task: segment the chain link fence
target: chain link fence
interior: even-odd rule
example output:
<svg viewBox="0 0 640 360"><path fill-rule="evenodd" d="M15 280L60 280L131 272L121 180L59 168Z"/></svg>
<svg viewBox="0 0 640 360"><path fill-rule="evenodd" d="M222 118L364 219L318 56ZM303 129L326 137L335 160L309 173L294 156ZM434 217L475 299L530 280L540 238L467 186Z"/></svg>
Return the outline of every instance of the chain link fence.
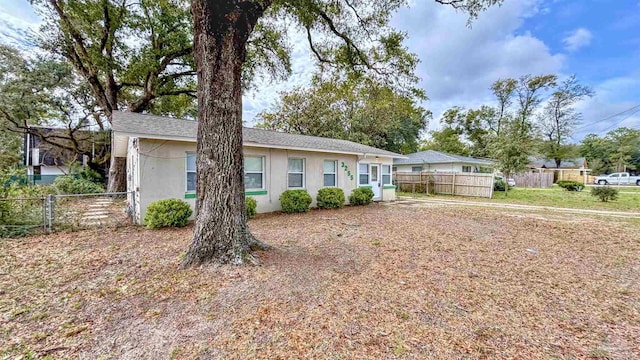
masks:
<svg viewBox="0 0 640 360"><path fill-rule="evenodd" d="M48 213L48 227L51 231L72 230L83 229L95 227L117 227L130 225L133 205L128 203L127 198L128 192L122 192L118 193L85 194L51 195L47 199L50 210Z"/></svg>
<svg viewBox="0 0 640 360"><path fill-rule="evenodd" d="M67 231L99 227L119 227L133 224L132 219L135 197L132 192L115 192L113 193L49 195L41 198L14 198L0 199L0 237L17 237L40 233L47 233L55 231Z"/></svg>
<svg viewBox="0 0 640 360"><path fill-rule="evenodd" d="M34 197L32 198L16 198L0 199L0 238L9 237L19 237L38 233L47 232L47 214L48 210L47 205L46 198L42 197Z"/></svg>

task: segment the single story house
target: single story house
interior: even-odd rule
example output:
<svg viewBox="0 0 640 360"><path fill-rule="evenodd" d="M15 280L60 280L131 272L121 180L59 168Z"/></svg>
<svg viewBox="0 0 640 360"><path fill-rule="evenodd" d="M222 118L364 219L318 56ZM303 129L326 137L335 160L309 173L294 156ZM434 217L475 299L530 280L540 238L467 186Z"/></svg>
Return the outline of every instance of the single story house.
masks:
<svg viewBox="0 0 640 360"><path fill-rule="evenodd" d="M571 159L566 159L561 161L560 166L557 166L555 160L549 160L533 157L529 157L529 163L528 167L530 172L535 173L554 173L554 181L565 180L577 181L587 183L591 183L590 176L591 169L588 168L588 164L586 158L582 157Z"/></svg>
<svg viewBox="0 0 640 360"><path fill-rule="evenodd" d="M486 159L475 158L457 155L431 150L428 150L406 155L404 159L398 158L394 159L394 172L444 172L467 173L489 173L493 172L493 161Z"/></svg>
<svg viewBox="0 0 640 360"><path fill-rule="evenodd" d="M287 189L306 189L314 200L311 206L315 206L318 189L325 187L338 187L343 189L347 198L356 187L371 187L377 201L390 201L395 199L395 188L392 184L392 166L394 158L403 158L399 154L344 140L292 134L251 128L243 128L243 150L245 162L245 194L256 199L258 212L280 211L279 195ZM196 145L197 125L196 121L117 111L112 114L112 141L113 157L127 157L127 191L135 191L135 199L130 200L134 205L134 218L141 223L148 205L157 200L171 198L185 199L195 210L196 188Z"/></svg>

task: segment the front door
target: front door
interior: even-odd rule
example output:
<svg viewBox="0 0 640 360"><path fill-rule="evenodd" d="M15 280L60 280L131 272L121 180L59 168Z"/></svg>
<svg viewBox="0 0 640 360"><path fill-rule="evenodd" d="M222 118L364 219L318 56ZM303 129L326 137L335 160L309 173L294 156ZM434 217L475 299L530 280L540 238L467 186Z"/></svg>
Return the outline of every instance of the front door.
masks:
<svg viewBox="0 0 640 360"><path fill-rule="evenodd" d="M380 170L380 166L377 164L371 164L370 167L370 184L372 188L374 195L374 199L376 200L380 200L381 198L381 185Z"/></svg>

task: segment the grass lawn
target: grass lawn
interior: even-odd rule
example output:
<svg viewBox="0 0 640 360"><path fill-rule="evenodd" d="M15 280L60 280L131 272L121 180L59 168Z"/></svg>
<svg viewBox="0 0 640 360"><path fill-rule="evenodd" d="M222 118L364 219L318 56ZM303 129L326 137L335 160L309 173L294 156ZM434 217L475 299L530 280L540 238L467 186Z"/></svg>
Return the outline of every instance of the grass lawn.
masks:
<svg viewBox="0 0 640 360"><path fill-rule="evenodd" d="M470 198L458 196L437 195L436 198L449 198L453 199L494 202L557 207L600 210L623 211L640 212L640 192L633 188L620 188L621 193L619 195L618 200L604 203L600 201L595 197L591 196L589 186L581 192L570 192L557 187L549 189L538 189L516 188L511 189L505 197L504 192L495 192L493 199ZM408 193L400 193L401 196L414 196L414 194ZM430 196L425 194L415 194L415 196Z"/></svg>
<svg viewBox="0 0 640 360"><path fill-rule="evenodd" d="M640 224L624 220L550 213L532 214L485 209L372 205L335 211L315 211L298 215L262 215L249 222L255 236L275 247L259 254L261 267L208 266L179 271L180 257L190 241L191 228L154 231L134 227L55 234L0 242L0 358L32 357L110 359L191 359L195 358L256 359L421 359L426 358L443 359L627 359L640 358Z"/></svg>

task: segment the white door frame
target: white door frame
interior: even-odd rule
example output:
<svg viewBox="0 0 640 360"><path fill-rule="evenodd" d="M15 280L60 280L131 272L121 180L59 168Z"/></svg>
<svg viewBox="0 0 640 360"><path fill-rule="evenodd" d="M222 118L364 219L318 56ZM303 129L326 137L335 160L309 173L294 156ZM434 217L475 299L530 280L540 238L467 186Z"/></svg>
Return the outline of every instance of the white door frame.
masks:
<svg viewBox="0 0 640 360"><path fill-rule="evenodd" d="M382 190L381 181L382 183L381 174L381 163L369 163L370 184L374 193L374 200L382 200ZM376 169L374 175L374 168Z"/></svg>

